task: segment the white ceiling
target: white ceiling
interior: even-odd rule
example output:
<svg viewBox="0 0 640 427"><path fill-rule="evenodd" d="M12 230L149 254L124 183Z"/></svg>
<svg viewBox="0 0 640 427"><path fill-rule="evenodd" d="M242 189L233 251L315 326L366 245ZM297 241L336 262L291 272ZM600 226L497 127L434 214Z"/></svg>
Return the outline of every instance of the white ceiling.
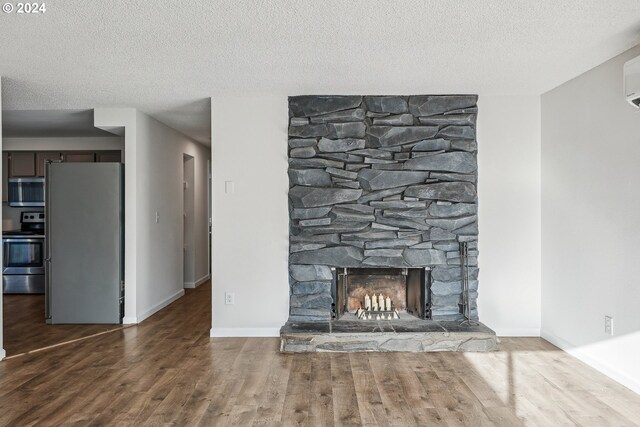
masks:
<svg viewBox="0 0 640 427"><path fill-rule="evenodd" d="M362 94L463 93L496 94L540 94L640 43L640 1L636 0L274 0L112 1L66 0L62 2L48 2L46 15L0 14L0 73L3 77L3 108L7 110L39 109L87 109L102 106L134 106L202 142L210 141L209 97L228 95Z"/></svg>

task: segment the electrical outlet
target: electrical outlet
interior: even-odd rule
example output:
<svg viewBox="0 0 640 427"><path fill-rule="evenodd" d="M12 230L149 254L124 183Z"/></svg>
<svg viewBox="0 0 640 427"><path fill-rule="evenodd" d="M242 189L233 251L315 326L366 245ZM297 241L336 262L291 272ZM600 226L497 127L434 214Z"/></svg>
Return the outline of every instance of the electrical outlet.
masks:
<svg viewBox="0 0 640 427"><path fill-rule="evenodd" d="M610 316L605 316L605 333L612 336L614 335L613 324L613 318Z"/></svg>
<svg viewBox="0 0 640 427"><path fill-rule="evenodd" d="M235 293L225 292L225 304L228 305L234 305L235 303Z"/></svg>

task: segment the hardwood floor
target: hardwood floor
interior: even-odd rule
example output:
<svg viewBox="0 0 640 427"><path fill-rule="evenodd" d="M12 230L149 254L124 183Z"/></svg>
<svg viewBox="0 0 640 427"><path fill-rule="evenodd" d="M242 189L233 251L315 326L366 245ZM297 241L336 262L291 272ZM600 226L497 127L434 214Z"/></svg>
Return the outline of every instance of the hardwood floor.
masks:
<svg viewBox="0 0 640 427"><path fill-rule="evenodd" d="M0 362L0 425L22 426L26 425L209 426L220 425L253 426L294 425L441 426L548 426L555 425L632 426L640 422L640 397L541 339L529 338L503 339L499 351L491 353L331 353L279 354L276 338L209 338L210 318L210 286L206 284L188 292L183 298L139 325L36 353Z"/></svg>
<svg viewBox="0 0 640 427"><path fill-rule="evenodd" d="M8 357L52 346L109 331L122 328L122 325L46 325L45 320L45 295L3 295L4 348Z"/></svg>

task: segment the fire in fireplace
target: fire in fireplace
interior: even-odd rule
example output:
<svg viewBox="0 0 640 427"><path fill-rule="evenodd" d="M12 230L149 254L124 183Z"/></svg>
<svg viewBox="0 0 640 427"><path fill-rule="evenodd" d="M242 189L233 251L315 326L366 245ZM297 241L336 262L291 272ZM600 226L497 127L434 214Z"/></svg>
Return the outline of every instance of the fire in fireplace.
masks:
<svg viewBox="0 0 640 427"><path fill-rule="evenodd" d="M402 313L408 313L421 319L431 319L430 268L334 268L332 289L333 299L333 318L338 319L349 313L361 320L388 320L399 319Z"/></svg>

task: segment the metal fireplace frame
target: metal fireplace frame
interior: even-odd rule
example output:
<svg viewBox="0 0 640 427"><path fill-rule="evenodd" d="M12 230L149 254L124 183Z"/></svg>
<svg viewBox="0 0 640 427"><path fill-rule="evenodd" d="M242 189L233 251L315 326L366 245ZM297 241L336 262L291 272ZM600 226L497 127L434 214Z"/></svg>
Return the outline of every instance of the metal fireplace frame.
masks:
<svg viewBox="0 0 640 427"><path fill-rule="evenodd" d="M405 268L381 267L379 268L363 267L331 267L333 277L331 290L333 298L332 309L332 318L336 320L340 318L347 309L347 288L350 270L379 270L388 274L392 270L398 274L405 276L406 296L406 311L420 319L427 320L432 320L431 301L431 267Z"/></svg>

